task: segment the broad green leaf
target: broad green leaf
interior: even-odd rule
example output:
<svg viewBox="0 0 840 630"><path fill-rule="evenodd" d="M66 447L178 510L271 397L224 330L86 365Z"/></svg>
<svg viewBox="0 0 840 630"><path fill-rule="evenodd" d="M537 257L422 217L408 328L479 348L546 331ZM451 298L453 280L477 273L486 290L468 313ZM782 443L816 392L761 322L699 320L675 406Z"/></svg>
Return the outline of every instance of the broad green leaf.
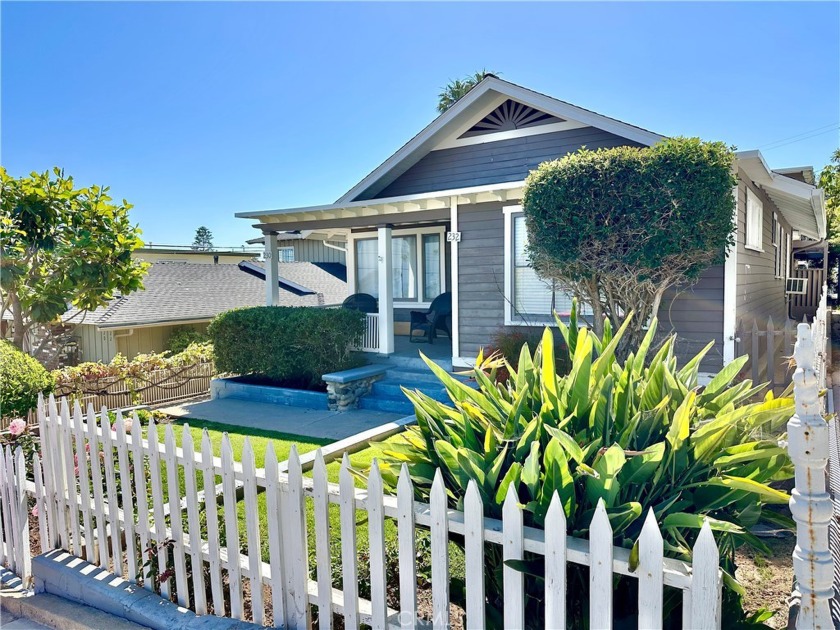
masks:
<svg viewBox="0 0 840 630"><path fill-rule="evenodd" d="M501 482L495 496L495 500L498 505L502 505L506 497L510 485L514 483L514 488L517 488L519 483L522 467L521 463L513 462Z"/></svg>
<svg viewBox="0 0 840 630"><path fill-rule="evenodd" d="M540 475L540 444L538 440L531 443L530 454L525 460L521 475L521 481L525 484L528 489L532 499L536 499L538 495L538 487Z"/></svg>
<svg viewBox="0 0 840 630"><path fill-rule="evenodd" d="M582 462L584 459L584 455L582 450L575 440L566 432L556 428L548 426L543 426L547 433L557 440L566 452L570 459L578 463Z"/></svg>
<svg viewBox="0 0 840 630"><path fill-rule="evenodd" d="M750 358L745 355L735 359L724 367L706 386L702 393L702 398L704 402L713 399L723 391L741 370Z"/></svg>
<svg viewBox="0 0 840 630"><path fill-rule="evenodd" d="M590 477L586 478L586 496L588 503L594 507L599 499L603 499L607 508L614 506L615 499L620 489L617 477L626 460L623 450L617 445L611 445L595 463L593 467L598 474L598 478Z"/></svg>
<svg viewBox="0 0 840 630"><path fill-rule="evenodd" d="M727 476L719 478L715 478L708 480L704 483L715 486L720 486L728 488L747 492L759 495L768 503L787 504L790 499L789 495L781 491L747 478Z"/></svg>
<svg viewBox="0 0 840 630"><path fill-rule="evenodd" d="M712 530L730 533L743 533L743 528L734 523L698 514L680 512L669 514L662 520L662 529L681 528L686 528L701 529L703 525L707 520Z"/></svg>

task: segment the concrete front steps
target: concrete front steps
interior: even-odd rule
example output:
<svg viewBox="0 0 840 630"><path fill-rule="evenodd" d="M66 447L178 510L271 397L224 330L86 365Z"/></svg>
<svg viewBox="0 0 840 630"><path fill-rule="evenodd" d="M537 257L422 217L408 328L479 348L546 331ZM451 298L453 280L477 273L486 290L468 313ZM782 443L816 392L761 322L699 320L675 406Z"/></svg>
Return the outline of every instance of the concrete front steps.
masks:
<svg viewBox="0 0 840 630"><path fill-rule="evenodd" d="M414 415L414 407L402 391L402 387L411 390L418 390L436 400L447 403L451 402L443 385L420 358L406 357L392 355L386 358L378 358L371 362L379 362L390 365L384 378L374 383L370 393L360 399L358 408ZM451 373L452 368L451 361L435 359L436 363ZM464 377L455 377L464 382L470 382Z"/></svg>

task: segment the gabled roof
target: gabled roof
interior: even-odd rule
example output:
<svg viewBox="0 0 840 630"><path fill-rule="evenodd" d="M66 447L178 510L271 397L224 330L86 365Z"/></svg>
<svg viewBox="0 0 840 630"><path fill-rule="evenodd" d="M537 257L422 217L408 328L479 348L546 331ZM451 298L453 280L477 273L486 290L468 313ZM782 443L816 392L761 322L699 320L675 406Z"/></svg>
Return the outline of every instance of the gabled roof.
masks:
<svg viewBox="0 0 840 630"><path fill-rule="evenodd" d="M376 195L429 152L438 147L475 129L476 125L509 99L554 118L601 129L644 145L653 145L664 137L639 127L594 112L500 79L491 75L483 80L445 112L438 117L337 201L335 205L342 205L364 197L369 198Z"/></svg>
<svg viewBox="0 0 840 630"><path fill-rule="evenodd" d="M145 289L115 299L106 306L87 313L82 321L78 311L70 310L62 319L76 323L92 324L102 329L117 329L210 320L218 314L235 308L265 305L265 280L240 270L238 265L179 263L153 263L144 280ZM346 296L346 283L313 263L303 262L278 263L281 277L280 306L311 306L340 303Z"/></svg>

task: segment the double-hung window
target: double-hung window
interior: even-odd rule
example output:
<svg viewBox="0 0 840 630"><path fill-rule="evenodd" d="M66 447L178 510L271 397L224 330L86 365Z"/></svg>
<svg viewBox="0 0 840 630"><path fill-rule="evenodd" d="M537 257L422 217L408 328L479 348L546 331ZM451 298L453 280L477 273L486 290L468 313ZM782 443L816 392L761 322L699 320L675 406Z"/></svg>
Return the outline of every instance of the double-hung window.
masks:
<svg viewBox="0 0 840 630"><path fill-rule="evenodd" d="M572 295L568 292L555 280L541 278L530 265L527 252L528 235L524 216L519 205L505 208L505 321L506 325L543 325L553 322L554 311L561 317L568 316L572 305ZM580 315L591 316L591 308L581 304Z"/></svg>
<svg viewBox="0 0 840 630"><path fill-rule="evenodd" d="M395 302L406 302L411 303L430 302L444 291L444 271L442 230L415 230L392 234L391 246L393 298ZM374 238L354 238L354 261L355 291L378 297L379 286L378 263L378 240Z"/></svg>
<svg viewBox="0 0 840 630"><path fill-rule="evenodd" d="M763 243L763 207L762 203L756 195L747 187L746 216L746 222L745 247L757 251L763 251L762 247Z"/></svg>

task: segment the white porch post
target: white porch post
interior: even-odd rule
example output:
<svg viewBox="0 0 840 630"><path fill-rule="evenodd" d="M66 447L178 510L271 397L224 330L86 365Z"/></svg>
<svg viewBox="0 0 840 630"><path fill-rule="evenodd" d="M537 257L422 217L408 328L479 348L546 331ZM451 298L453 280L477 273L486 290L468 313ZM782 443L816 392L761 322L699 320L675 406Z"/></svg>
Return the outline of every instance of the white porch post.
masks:
<svg viewBox="0 0 840 630"><path fill-rule="evenodd" d="M389 224L378 228L378 273L379 343L379 350L381 354L390 354L394 352L393 281L392 246L392 228Z"/></svg>
<svg viewBox="0 0 840 630"><path fill-rule="evenodd" d="M277 264L278 262L278 248L276 232L265 233L264 241L265 245L264 254L266 270L266 306L276 306L279 302L279 272Z"/></svg>

